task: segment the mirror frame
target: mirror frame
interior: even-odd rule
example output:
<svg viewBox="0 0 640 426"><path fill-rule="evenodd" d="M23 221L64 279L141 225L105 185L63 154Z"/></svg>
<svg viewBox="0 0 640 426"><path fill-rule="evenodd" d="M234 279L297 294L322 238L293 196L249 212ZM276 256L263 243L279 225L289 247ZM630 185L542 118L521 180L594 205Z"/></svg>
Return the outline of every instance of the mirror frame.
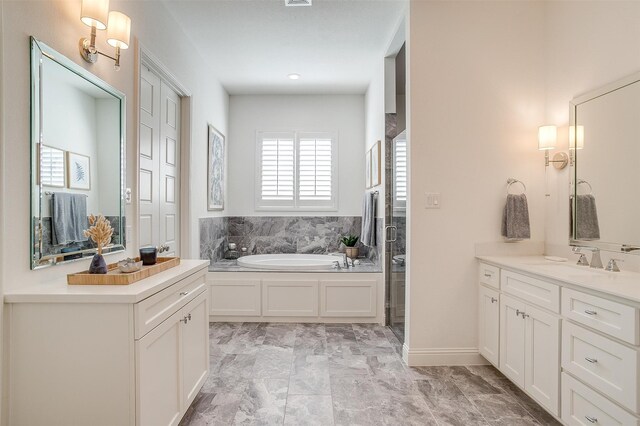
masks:
<svg viewBox="0 0 640 426"><path fill-rule="evenodd" d="M621 242L617 243L588 240L581 240L576 238L576 214L577 176L578 150L573 150L569 149L571 169L570 194L573 213L573 226L570 230L570 245L578 247L594 247L604 251L618 252L634 254L640 254L640 246L636 244ZM577 107L584 103L625 87L635 83L640 82L640 71L631 75L615 81L576 97L570 103L570 119L569 126L577 126Z"/></svg>
<svg viewBox="0 0 640 426"><path fill-rule="evenodd" d="M43 57L50 59L75 74L107 92L120 102L120 184L119 233L121 240L119 244L103 249L105 255L124 252L126 247L125 228L123 224L125 213L126 150L125 144L126 114L126 95L71 60L32 36L30 40L31 57L31 109L30 162L30 186L31 190L30 199L30 266L32 270L40 269L58 264L89 260L91 257L85 256L70 260L57 260L63 255L53 256L47 256L48 261L43 261L43 257L35 258L41 251L42 241L36 237L36 226L41 230L41 223L34 223L35 218L41 218L41 211L44 191L42 183L37 183L38 163L36 148L42 141L42 124L43 112L41 107L43 92L42 65ZM88 252L85 250L65 253L64 256Z"/></svg>

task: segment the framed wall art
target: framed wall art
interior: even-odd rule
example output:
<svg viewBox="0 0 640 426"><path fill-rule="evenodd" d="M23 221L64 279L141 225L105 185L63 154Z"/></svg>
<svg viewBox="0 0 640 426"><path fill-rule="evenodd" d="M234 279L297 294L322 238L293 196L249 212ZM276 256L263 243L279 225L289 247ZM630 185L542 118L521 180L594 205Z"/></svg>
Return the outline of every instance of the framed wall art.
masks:
<svg viewBox="0 0 640 426"><path fill-rule="evenodd" d="M67 152L67 174L68 188L72 189L87 190L91 190L90 161L90 157L80 154L71 152Z"/></svg>
<svg viewBox="0 0 640 426"><path fill-rule="evenodd" d="M208 125L208 178L207 183L208 203L207 201L208 210L224 210L224 191L225 183L224 181L225 139L224 135L214 128L212 125Z"/></svg>

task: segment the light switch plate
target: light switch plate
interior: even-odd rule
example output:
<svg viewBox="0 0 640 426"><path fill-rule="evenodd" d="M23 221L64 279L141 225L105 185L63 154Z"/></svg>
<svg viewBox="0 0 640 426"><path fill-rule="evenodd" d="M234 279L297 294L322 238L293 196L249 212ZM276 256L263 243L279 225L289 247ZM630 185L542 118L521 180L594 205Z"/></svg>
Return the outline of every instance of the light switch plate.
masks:
<svg viewBox="0 0 640 426"><path fill-rule="evenodd" d="M126 204L131 204L132 200L132 192L131 188L126 188L125 191L125 200Z"/></svg>
<svg viewBox="0 0 640 426"><path fill-rule="evenodd" d="M428 209L439 209L441 205L441 194L439 193L425 192L425 208Z"/></svg>

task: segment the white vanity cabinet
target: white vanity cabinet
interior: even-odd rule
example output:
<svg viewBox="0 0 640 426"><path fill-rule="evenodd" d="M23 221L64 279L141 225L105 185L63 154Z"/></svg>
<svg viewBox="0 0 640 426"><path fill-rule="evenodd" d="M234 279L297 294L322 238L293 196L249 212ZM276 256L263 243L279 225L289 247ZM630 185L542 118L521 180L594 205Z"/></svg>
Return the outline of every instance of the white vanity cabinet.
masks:
<svg viewBox="0 0 640 426"><path fill-rule="evenodd" d="M480 286L479 295L479 351L486 359L496 366L499 366L499 359L500 307L500 292L485 286Z"/></svg>
<svg viewBox="0 0 640 426"><path fill-rule="evenodd" d="M506 376L525 391L554 415L559 415L560 341L560 318L557 312L559 304L559 288L555 285L524 275L502 270L495 266L481 263L479 269L479 300L479 352Z"/></svg>
<svg viewBox="0 0 640 426"><path fill-rule="evenodd" d="M23 287L5 294L5 313L8 350L8 425L177 425L207 378L209 370L208 318L209 314L209 295L205 281L208 261L182 260L181 265L128 286L69 286L63 281Z"/></svg>
<svg viewBox="0 0 640 426"><path fill-rule="evenodd" d="M559 316L505 294L501 296L500 321L500 370L515 383L525 390L542 405L555 415L559 414L559 354L560 320Z"/></svg>
<svg viewBox="0 0 640 426"><path fill-rule="evenodd" d="M479 351L506 376L566 425L640 425L640 274L597 271L547 261L540 257L481 257L479 281L480 308L479 313ZM493 328L491 299L499 299L499 347L498 364L489 343ZM501 277L496 279L496 269Z"/></svg>

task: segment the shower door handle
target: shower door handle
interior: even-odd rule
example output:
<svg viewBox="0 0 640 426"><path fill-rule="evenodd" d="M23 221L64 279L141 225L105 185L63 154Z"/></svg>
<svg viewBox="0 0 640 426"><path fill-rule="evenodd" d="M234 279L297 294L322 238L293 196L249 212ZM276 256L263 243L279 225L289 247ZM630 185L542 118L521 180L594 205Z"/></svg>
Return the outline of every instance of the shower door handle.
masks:
<svg viewBox="0 0 640 426"><path fill-rule="evenodd" d="M397 238L397 227L393 225L389 225L385 227L387 239L385 240L388 242L396 242ZM393 237L390 236L393 235Z"/></svg>

